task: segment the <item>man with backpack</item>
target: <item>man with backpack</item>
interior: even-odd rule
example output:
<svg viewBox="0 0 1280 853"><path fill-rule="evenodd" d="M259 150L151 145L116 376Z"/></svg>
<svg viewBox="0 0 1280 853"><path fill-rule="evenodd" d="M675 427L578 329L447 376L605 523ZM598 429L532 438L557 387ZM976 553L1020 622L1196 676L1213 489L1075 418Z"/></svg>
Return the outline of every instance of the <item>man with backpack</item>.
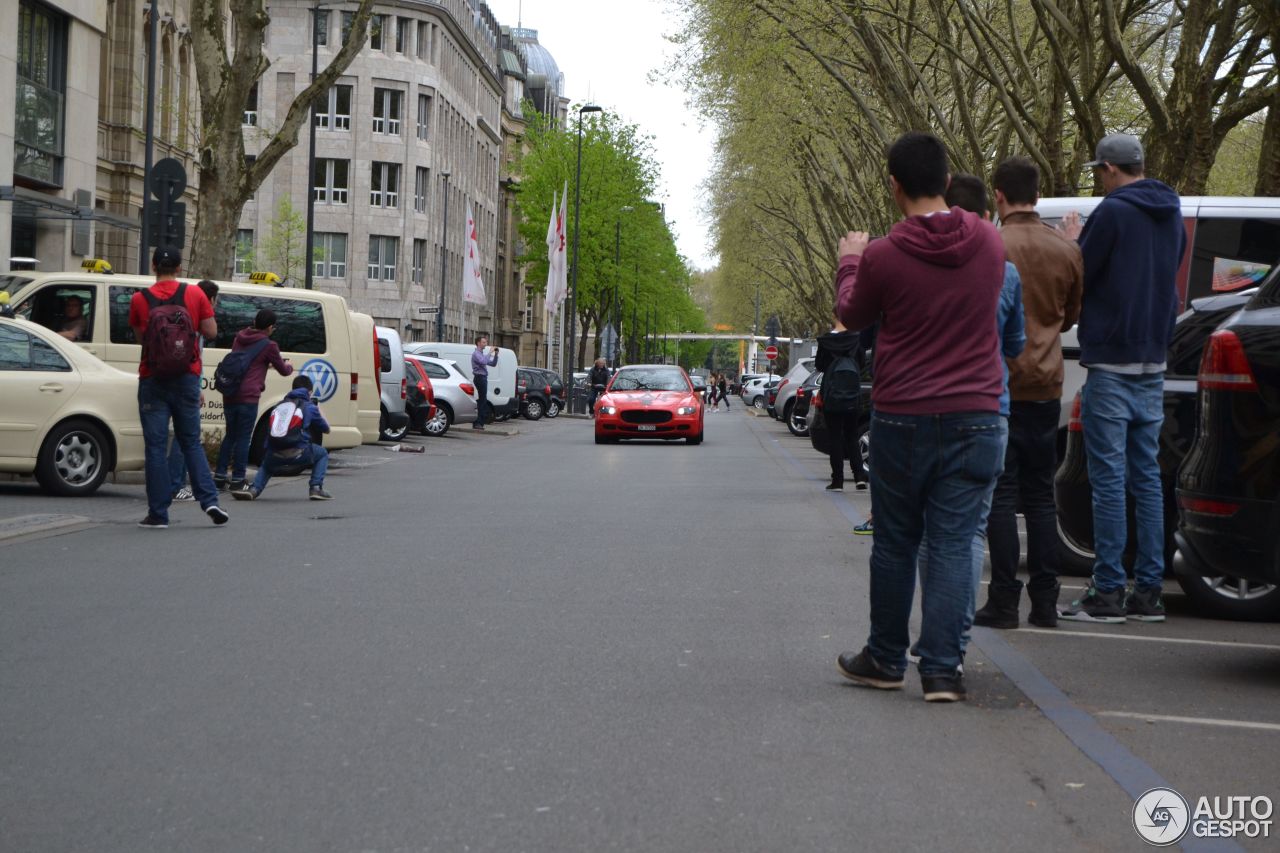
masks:
<svg viewBox="0 0 1280 853"><path fill-rule="evenodd" d="M273 310L264 308L258 311L252 326L238 332L231 351L220 363L215 373L215 389L223 394L225 431L213 477L215 486L220 489L228 486L227 470L231 466L230 489L234 492L244 490L249 448L257 417L260 398L264 390L268 366L274 369L283 377L293 374L292 364L282 358L278 344L271 339L277 322L277 315Z"/></svg>
<svg viewBox="0 0 1280 853"><path fill-rule="evenodd" d="M309 485L309 499L314 500L329 500L333 497L322 487L328 463L328 452L322 445L313 443L313 432L328 433L330 428L310 394L314 385L308 375L295 376L290 393L272 409L267 440L267 452L252 485L247 489L230 492L235 500L257 500L276 469L283 466L294 466L312 469Z"/></svg>
<svg viewBox="0 0 1280 853"><path fill-rule="evenodd" d="M833 331L817 338L818 349L813 367L823 375L820 393L822 405L821 413L829 434L829 456L832 474L827 490L842 490L844 463L848 460L858 488L866 488L858 476L862 464L857 446L859 416L861 409L861 382L858 352L860 336L847 330L837 319Z"/></svg>
<svg viewBox="0 0 1280 853"><path fill-rule="evenodd" d="M170 440L168 463L171 480L172 502L187 502L194 501L194 492L188 485L188 472L182 449L177 440ZM197 286L205 295L216 312L219 290L218 284L206 279L200 281ZM198 340L198 348L203 354L204 339L202 335ZM203 409L204 402L202 392L200 404Z"/></svg>
<svg viewBox="0 0 1280 853"><path fill-rule="evenodd" d="M157 284L132 296L128 322L141 346L138 400L145 447L145 475L149 514L138 526L148 529L168 528L168 511L172 500L171 479L166 456L170 421L188 468L197 500L215 525L223 525L230 517L220 507L201 440L200 401L202 368L199 337L216 338L217 327L210 301L200 289L176 281L181 265L180 250L163 245L154 251L152 261Z"/></svg>

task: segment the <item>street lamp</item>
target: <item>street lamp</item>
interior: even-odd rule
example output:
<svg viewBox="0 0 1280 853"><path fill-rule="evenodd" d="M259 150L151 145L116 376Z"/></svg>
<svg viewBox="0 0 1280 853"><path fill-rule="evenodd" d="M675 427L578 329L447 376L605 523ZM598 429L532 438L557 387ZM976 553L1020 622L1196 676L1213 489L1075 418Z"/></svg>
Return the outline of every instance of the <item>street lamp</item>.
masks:
<svg viewBox="0 0 1280 853"><path fill-rule="evenodd" d="M564 380L566 388L573 388L572 382L576 357L576 296L578 277L581 165L582 137L582 114L589 112L602 112L602 108L596 105L586 104L578 109L577 146L575 189L574 232L572 270L573 272L571 289L569 295L569 320L570 324L569 337L568 370Z"/></svg>
<svg viewBox="0 0 1280 853"><path fill-rule="evenodd" d="M441 266L440 290L436 324L436 343L444 343L444 322L445 290L447 274L447 249L448 219L448 186L450 171L441 169L440 174L444 179L444 196Z"/></svg>
<svg viewBox="0 0 1280 853"><path fill-rule="evenodd" d="M615 279L613 312L615 333L616 331L613 364L614 369L618 366L621 354L621 342L622 342L620 289L621 285L620 264L620 248L621 218L616 219L615 248ZM634 207L627 205L620 208L620 213L632 212Z"/></svg>

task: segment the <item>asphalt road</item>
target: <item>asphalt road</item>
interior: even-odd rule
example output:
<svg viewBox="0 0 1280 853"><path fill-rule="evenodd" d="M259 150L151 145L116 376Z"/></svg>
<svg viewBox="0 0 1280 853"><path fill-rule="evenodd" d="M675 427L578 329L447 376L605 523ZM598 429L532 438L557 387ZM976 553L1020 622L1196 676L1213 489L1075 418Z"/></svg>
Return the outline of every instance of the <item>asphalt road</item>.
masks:
<svg viewBox="0 0 1280 853"><path fill-rule="evenodd" d="M91 500L46 499L28 484L0 483L0 525L28 515L84 517L80 525L0 540L0 851L540 851L1135 850L1145 848L1130 823L1135 791L1166 783L1188 797L1266 794L1280 800L1280 641L1275 626L1201 621L1171 591L1165 625L1069 626L1054 632L978 632L966 669L971 702L926 706L913 673L902 693L855 688L835 672L835 655L866 640L869 538L850 534L870 503L865 493L824 493L825 461L775 423L734 410L709 416L706 444L593 446L587 420L524 422L514 438L452 433L413 456L371 446L337 455L327 485L334 502L306 502L304 480L275 480L258 503L229 505L231 524L215 529L192 504L176 508L168 532L136 529L145 509L140 486L109 486ZM1273 849L1274 841L1244 841L1244 849Z"/></svg>

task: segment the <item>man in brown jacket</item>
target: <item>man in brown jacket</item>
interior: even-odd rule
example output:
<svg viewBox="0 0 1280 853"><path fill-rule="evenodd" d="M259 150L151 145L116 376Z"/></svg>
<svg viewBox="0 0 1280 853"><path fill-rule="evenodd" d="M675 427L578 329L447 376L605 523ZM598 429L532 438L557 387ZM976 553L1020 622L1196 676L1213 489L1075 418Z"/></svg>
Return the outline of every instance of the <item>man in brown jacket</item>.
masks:
<svg viewBox="0 0 1280 853"><path fill-rule="evenodd" d="M1057 462L1057 440L1064 370L1060 333L1075 325L1080 312L1083 283L1083 260L1078 245L1041 221L1037 212L1039 173L1032 160L1017 156L998 165L993 178L1006 253L1022 277L1026 344L1021 356L1009 362L1010 418L1004 471L997 482L987 528L992 570L987 602L975 615L975 624L998 628L1018 628L1021 584L1016 577L1020 553L1016 514L1021 505L1026 520L1028 551L1030 623L1043 627L1056 627L1058 548L1053 480Z"/></svg>

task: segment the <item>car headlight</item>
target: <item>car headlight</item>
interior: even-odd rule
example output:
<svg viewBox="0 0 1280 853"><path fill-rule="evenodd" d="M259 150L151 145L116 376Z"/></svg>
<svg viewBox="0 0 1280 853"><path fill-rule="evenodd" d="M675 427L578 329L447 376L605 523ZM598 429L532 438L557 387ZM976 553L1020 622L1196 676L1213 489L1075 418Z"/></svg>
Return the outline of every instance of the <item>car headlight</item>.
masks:
<svg viewBox="0 0 1280 853"><path fill-rule="evenodd" d="M618 410L616 406L602 406L599 410L600 414L612 415L617 414Z"/></svg>
<svg viewBox="0 0 1280 853"><path fill-rule="evenodd" d="M676 415L691 415L696 413L696 406L681 406L676 409Z"/></svg>

